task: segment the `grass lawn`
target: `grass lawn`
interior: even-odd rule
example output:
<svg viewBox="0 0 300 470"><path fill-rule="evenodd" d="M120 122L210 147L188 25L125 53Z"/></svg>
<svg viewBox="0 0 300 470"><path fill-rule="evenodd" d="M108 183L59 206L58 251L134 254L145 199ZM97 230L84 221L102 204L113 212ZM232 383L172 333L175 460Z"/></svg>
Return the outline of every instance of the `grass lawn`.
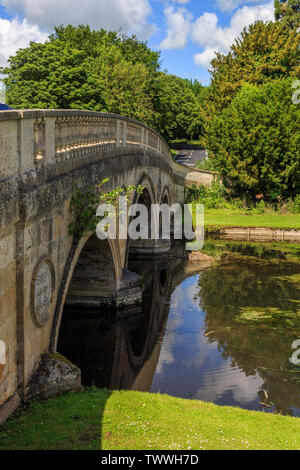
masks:
<svg viewBox="0 0 300 470"><path fill-rule="evenodd" d="M296 229L300 229L300 214L282 214L274 212L266 212L262 214L254 214L245 210L221 208L223 209L205 209L205 227L222 227L226 226L249 227L260 227Z"/></svg>
<svg viewBox="0 0 300 470"><path fill-rule="evenodd" d="M123 391L111 392L104 390L91 389L79 394L72 393L44 402L32 401L27 410L20 411L0 428L0 450L11 449L54 449L155 450L240 449L300 449L300 419L258 412L249 412L238 408L222 407L198 401L186 400L163 395Z"/></svg>

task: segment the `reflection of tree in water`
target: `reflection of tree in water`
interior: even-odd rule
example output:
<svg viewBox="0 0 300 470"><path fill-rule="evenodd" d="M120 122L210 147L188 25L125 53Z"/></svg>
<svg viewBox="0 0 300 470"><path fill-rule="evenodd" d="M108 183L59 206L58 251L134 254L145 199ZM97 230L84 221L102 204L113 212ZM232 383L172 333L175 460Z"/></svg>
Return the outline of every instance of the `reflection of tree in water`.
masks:
<svg viewBox="0 0 300 470"><path fill-rule="evenodd" d="M300 325L299 304L294 300L299 298L299 287L294 282L279 278L300 273L300 266L295 264L270 262L262 261L248 257L223 257L221 264L203 272L199 281L199 296L201 307L206 313L206 324L209 342L217 341L219 349L225 359L231 358L232 366L237 366L243 370L247 376L259 373L260 377L264 380L264 384L259 394L261 401L268 404L274 404L276 412L293 415L291 406L300 408L300 373L291 373L292 369L289 359L292 353L291 345L294 340L300 337ZM241 316L245 310L250 312L250 316L246 319ZM259 314L255 316L251 316L251 311Z"/></svg>

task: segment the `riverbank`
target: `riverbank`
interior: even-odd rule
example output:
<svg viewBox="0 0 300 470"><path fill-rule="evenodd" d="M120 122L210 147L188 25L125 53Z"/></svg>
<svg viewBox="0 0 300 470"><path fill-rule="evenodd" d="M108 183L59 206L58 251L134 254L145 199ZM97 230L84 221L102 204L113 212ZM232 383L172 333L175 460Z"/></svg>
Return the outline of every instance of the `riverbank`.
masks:
<svg viewBox="0 0 300 470"><path fill-rule="evenodd" d="M238 227L226 226L207 226L205 230L205 236L211 238L222 240L242 241L257 242L274 242L279 243L283 242L294 243L300 243L300 230L290 229L267 228L263 227L244 227L236 226Z"/></svg>
<svg viewBox="0 0 300 470"><path fill-rule="evenodd" d="M284 214L277 212L267 212L260 214L252 213L254 212L241 209L226 208L210 209L205 208L205 227L210 229L213 228L215 229L227 227L251 227L277 229L291 229L300 230L300 214L296 214L288 213Z"/></svg>
<svg viewBox="0 0 300 470"><path fill-rule="evenodd" d="M108 391L93 388L78 394L72 393L44 402L32 401L26 410L20 410L6 423L0 429L0 450L17 449L45 449L132 450L176 450L249 449L300 449L300 419L260 412L252 412L236 408L222 407L208 403L192 400L186 400L164 395L126 391Z"/></svg>

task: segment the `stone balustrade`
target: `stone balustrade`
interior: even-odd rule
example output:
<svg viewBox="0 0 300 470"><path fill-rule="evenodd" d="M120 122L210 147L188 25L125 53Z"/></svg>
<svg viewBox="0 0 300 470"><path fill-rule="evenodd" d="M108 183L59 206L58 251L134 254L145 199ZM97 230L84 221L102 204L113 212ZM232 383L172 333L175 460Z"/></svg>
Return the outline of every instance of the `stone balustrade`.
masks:
<svg viewBox="0 0 300 470"><path fill-rule="evenodd" d="M159 134L142 123L118 115L86 111L60 110L29 110L27 111L10 111L0 113L0 179L4 179L17 174L22 174L32 170L37 170L45 166L66 160L89 154L89 152L118 149L122 151L129 151L133 148L140 148L144 151L148 150L168 158L172 157L167 144Z"/></svg>

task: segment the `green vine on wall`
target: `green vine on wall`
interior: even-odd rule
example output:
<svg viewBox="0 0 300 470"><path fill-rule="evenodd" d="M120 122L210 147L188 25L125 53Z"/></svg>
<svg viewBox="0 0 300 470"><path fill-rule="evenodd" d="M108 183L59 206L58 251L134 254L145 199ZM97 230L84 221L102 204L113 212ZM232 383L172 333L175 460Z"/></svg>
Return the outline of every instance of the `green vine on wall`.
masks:
<svg viewBox="0 0 300 470"><path fill-rule="evenodd" d="M100 217L96 215L96 210L99 204L104 203L113 205L118 214L118 198L121 196L126 197L128 202L131 193L136 192L140 195L142 193L144 188L140 185L131 185L123 187L119 187L107 192L103 191L103 185L109 181L109 179L105 179L92 186L89 186L83 189L79 189L74 186L74 190L71 201L70 207L70 211L73 216L73 220L69 225L69 234L73 236L75 240L78 240L86 234L90 232L95 232L97 226L100 221L107 217L107 212L104 216Z"/></svg>

